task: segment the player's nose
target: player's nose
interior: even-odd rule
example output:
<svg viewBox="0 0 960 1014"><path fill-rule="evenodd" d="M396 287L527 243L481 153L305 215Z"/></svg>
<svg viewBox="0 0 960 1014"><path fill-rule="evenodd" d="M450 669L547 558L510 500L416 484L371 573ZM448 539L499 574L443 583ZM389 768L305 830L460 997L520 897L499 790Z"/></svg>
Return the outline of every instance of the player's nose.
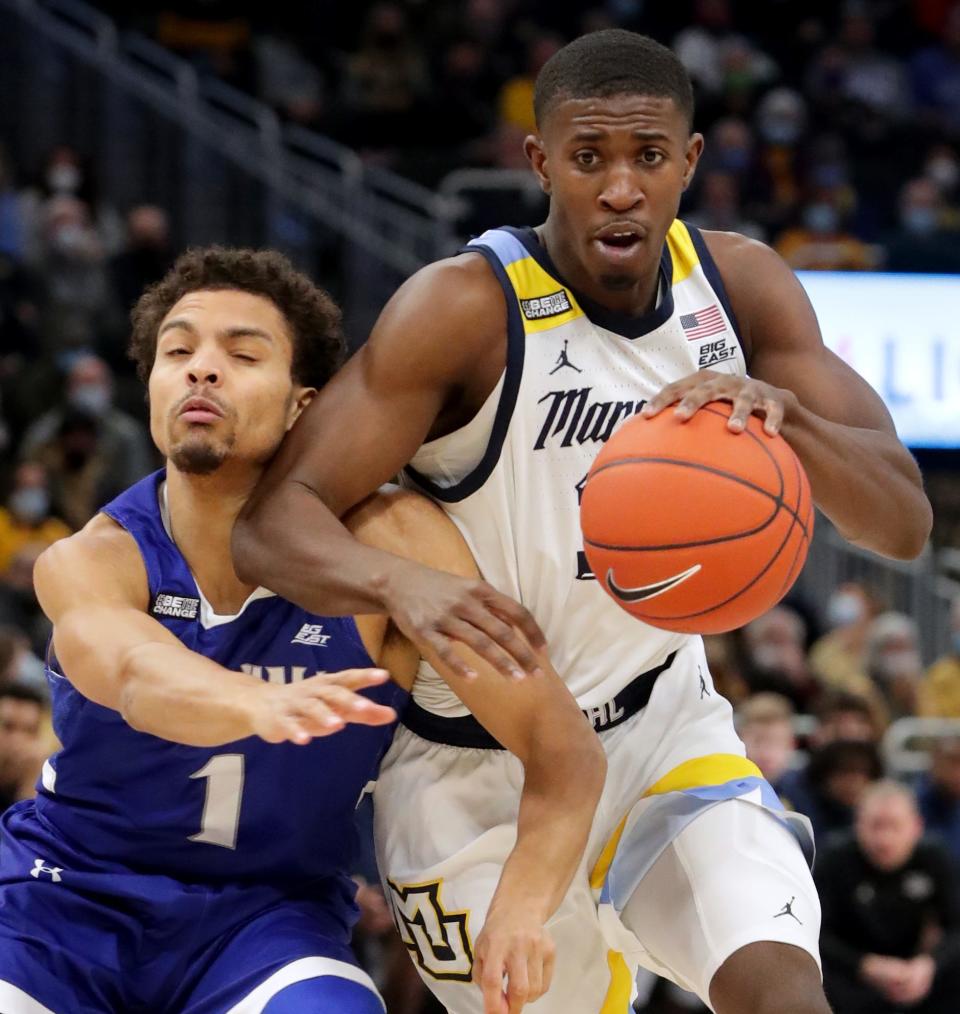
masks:
<svg viewBox="0 0 960 1014"><path fill-rule="evenodd" d="M617 213L622 213L630 211L643 201L645 196L637 174L627 167L615 167L606 174L603 183L603 187L599 195L599 202L605 209Z"/></svg>
<svg viewBox="0 0 960 1014"><path fill-rule="evenodd" d="M201 385L215 387L220 386L224 372L221 367L214 359L206 358L202 359L198 358L190 362L187 369L187 381L190 386L197 386Z"/></svg>

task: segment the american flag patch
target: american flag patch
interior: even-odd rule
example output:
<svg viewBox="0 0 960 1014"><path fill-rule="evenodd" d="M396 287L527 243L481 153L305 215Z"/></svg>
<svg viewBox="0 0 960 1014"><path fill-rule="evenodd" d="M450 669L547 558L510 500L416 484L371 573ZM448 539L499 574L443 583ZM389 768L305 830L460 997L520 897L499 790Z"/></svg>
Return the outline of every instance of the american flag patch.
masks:
<svg viewBox="0 0 960 1014"><path fill-rule="evenodd" d="M717 304L713 304L708 307L698 310L693 313L681 315L680 322L683 329L690 341L702 339L726 330L726 324Z"/></svg>

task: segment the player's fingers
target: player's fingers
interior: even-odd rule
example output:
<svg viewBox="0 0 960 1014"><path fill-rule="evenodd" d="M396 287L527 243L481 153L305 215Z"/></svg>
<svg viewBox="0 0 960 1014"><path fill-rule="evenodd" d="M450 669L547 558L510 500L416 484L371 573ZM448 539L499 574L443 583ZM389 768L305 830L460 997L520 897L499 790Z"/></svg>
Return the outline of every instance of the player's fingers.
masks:
<svg viewBox="0 0 960 1014"><path fill-rule="evenodd" d="M503 984L504 964L502 959L496 952L487 955L480 974L479 983L482 991L484 1006L484 1014L500 1014L504 1009L504 999Z"/></svg>
<svg viewBox="0 0 960 1014"><path fill-rule="evenodd" d="M305 699L299 703L292 719L312 735L318 737L330 735L340 731L345 725L344 720L324 702L316 699Z"/></svg>
<svg viewBox="0 0 960 1014"><path fill-rule="evenodd" d="M691 418L700 408L712 401L721 400L730 400L729 383L728 378L714 378L703 381L685 393L676 406L674 411L677 416L684 420Z"/></svg>
<svg viewBox="0 0 960 1014"><path fill-rule="evenodd" d="M507 957L507 1004L509 1014L519 1014L530 997L530 989L527 952L527 947L515 947Z"/></svg>
<svg viewBox="0 0 960 1014"><path fill-rule="evenodd" d="M418 647L424 656L434 655L442 665L449 669L457 676L467 680L476 678L478 674L474 668L468 664L455 647L455 641L435 630L422 633L416 641Z"/></svg>
<svg viewBox="0 0 960 1014"><path fill-rule="evenodd" d="M489 608L521 632L527 643L534 650L546 647L546 638L533 616L524 606L488 585L484 584L484 594ZM525 656L516 655L517 661L526 667L540 665L534 656L532 662Z"/></svg>
<svg viewBox="0 0 960 1014"><path fill-rule="evenodd" d="M746 426L747 420L758 405L756 394L749 386L744 386L733 400L733 409L727 424L728 429L734 432L741 432Z"/></svg>
<svg viewBox="0 0 960 1014"><path fill-rule="evenodd" d="M548 992L552 983L555 965L556 951L555 945L549 934L544 932L543 956L542 977L542 989L544 994Z"/></svg>
<svg viewBox="0 0 960 1014"><path fill-rule="evenodd" d="M535 654L526 641L515 628L491 611L483 603L478 603L463 614L461 619L476 628L480 636L466 642L479 654L484 642L484 636L494 646L488 649L504 664L508 666L508 671L504 674L516 678L522 678L528 672L532 672L539 664ZM489 659L493 665L493 659Z"/></svg>
<svg viewBox="0 0 960 1014"><path fill-rule="evenodd" d="M320 700L344 721L361 724L373 725L386 724L394 720L395 716L393 709L376 703L361 695L340 686L325 685L317 688L315 698Z"/></svg>
<svg viewBox="0 0 960 1014"><path fill-rule="evenodd" d="M526 965L528 978L528 1002L532 1003L544 993L543 978L543 954L539 943L535 946L530 948L529 955Z"/></svg>
<svg viewBox="0 0 960 1014"><path fill-rule="evenodd" d="M283 734L283 739L298 745L306 745L310 743L313 737L311 730L308 725L303 720L298 717L290 715L283 719L281 723L281 727Z"/></svg>
<svg viewBox="0 0 960 1014"><path fill-rule="evenodd" d="M481 629L463 620L455 619L447 622L444 631L449 637L466 645L503 675L518 680L523 678L524 674L512 657Z"/></svg>
<svg viewBox="0 0 960 1014"><path fill-rule="evenodd" d="M645 403L641 411L641 415L648 418L654 416L664 409L682 398L693 382L693 378L688 378L684 380L675 382L667 385Z"/></svg>
<svg viewBox="0 0 960 1014"><path fill-rule="evenodd" d="M776 398L766 398L764 402L765 417L764 430L767 434L773 436L779 432L783 422L784 414L784 403Z"/></svg>
<svg viewBox="0 0 960 1014"><path fill-rule="evenodd" d="M372 668L368 669L350 669L317 677L327 684L334 684L350 690L356 690L378 685L386 682L390 675L388 670L379 668Z"/></svg>

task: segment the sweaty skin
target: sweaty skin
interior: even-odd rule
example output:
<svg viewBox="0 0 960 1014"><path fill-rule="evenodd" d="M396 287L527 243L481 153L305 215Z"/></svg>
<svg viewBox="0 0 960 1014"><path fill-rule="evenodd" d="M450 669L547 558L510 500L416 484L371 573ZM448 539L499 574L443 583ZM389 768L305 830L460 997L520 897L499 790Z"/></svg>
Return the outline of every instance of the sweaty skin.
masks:
<svg viewBox="0 0 960 1014"><path fill-rule="evenodd" d="M425 267L404 284L386 306L368 341L305 411L241 515L233 534L237 573L319 613L388 613L421 651L432 651L463 676L471 673L451 645L461 640L507 676L535 670L543 636L527 611L480 581L450 578L356 542L337 519L404 466L425 441L454 431L471 420L503 374L506 354L506 305L498 282L480 254L466 253ZM714 398L735 403L729 426L736 433L750 412L765 416L769 432L781 430L807 469L816 503L849 540L883 555L907 560L922 552L933 520L918 468L898 439L886 408L864 381L824 347L813 310L794 274L770 248L735 234L707 232L703 236L721 272L744 339L750 378L726 377L705 370L665 388L645 409L650 415L676 402L682 418ZM550 215L537 233L562 274L576 289L608 308L640 315L654 306L657 261L683 191L691 180L704 144L671 99L623 94L612 98L559 101L549 112L540 134L526 139L526 152L542 187L551 197ZM626 246L609 242L617 232L630 232Z"/></svg>

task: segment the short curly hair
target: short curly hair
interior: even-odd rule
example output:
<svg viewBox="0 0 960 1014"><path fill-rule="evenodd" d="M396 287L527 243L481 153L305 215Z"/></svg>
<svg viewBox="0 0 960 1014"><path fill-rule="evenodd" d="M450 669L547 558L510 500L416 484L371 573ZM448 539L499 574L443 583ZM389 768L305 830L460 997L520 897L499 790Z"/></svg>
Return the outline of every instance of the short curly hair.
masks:
<svg viewBox="0 0 960 1014"><path fill-rule="evenodd" d="M295 268L285 256L275 251L212 246L190 249L180 256L165 277L144 292L131 312L132 330L128 351L142 381L147 382L155 359L158 331L161 323L172 307L187 293L204 290L238 290L261 296L273 302L289 325L293 346L291 374L296 383L319 389L334 375L344 359L345 345L341 328L341 313L331 297Z"/></svg>

